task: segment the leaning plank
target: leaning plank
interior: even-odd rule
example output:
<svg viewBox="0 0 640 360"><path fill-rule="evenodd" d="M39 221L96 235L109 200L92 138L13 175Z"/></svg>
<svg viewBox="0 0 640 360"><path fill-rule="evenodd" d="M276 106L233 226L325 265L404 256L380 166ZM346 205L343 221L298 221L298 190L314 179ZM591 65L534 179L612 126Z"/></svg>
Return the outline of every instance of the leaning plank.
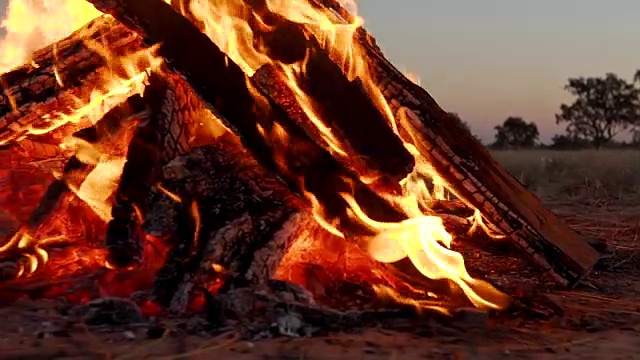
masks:
<svg viewBox="0 0 640 360"><path fill-rule="evenodd" d="M446 113L436 102L427 91L404 76L384 55L375 42L374 38L360 27L354 35L357 42L364 50L373 76L400 122L405 140L414 143L420 152L433 166L463 200L481 211L485 219L508 236L561 284L574 285L590 271L599 259L598 253L550 211L514 177L496 162L484 146L466 130L453 125ZM353 21L351 15L335 0L315 0L320 4L337 12L336 21Z"/></svg>
<svg viewBox="0 0 640 360"><path fill-rule="evenodd" d="M105 59L93 45L105 47L108 43L108 52L115 57L128 55L144 48L142 39L112 18L107 16L102 16L89 23L66 38L35 52L31 63L16 68L0 76L0 143L5 143L21 138L30 132L54 127L57 118L69 114L78 108L78 104L84 104L89 101L93 90L99 89L107 74L124 75L108 65Z"/></svg>
<svg viewBox="0 0 640 360"><path fill-rule="evenodd" d="M275 63L264 64L253 77L265 93L289 113L291 118L302 112L292 108L288 99L294 96L273 96L272 93L290 89L290 85L278 86L277 82L286 83L287 76L277 62L288 64L304 64L304 70L290 75L289 82L295 82L297 87L305 94L304 102L309 102L314 112L340 141L342 146L349 145L350 149L346 150L352 163L357 158L364 159L364 166L354 166L361 176L385 174L397 182L403 179L413 170L415 163L414 158L405 147L400 138L395 135L389 121L368 95L364 86L360 79L350 80L338 65L334 63L315 38L307 36L304 27L270 11L265 0L244 0L261 20L257 21L246 20L252 27L254 39L262 44L263 49ZM297 124L306 130L314 140L318 141L318 136L312 132L316 127L313 121L303 119ZM344 162L338 154L337 158Z"/></svg>

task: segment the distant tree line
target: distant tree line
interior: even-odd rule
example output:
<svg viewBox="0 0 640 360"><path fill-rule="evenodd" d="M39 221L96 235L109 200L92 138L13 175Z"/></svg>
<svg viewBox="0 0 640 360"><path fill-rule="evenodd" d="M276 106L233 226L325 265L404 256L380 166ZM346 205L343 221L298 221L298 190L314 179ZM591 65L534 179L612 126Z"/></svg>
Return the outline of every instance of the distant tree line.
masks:
<svg viewBox="0 0 640 360"><path fill-rule="evenodd" d="M559 111L556 115L556 123L565 125L565 133L555 135L549 145L539 144L539 132L537 126L534 122L527 122L520 117L510 116L500 125L495 126L495 138L490 147L496 149L523 149L537 147L544 147L562 150L587 148L620 147L629 147L640 148L640 69L635 74L632 81L628 81L612 73L608 73L601 77L584 77L570 78L564 89L574 96L573 104L561 104ZM469 130L469 126L456 113L450 113L453 121ZM617 135L625 132L630 135L630 142L620 142L614 140Z"/></svg>

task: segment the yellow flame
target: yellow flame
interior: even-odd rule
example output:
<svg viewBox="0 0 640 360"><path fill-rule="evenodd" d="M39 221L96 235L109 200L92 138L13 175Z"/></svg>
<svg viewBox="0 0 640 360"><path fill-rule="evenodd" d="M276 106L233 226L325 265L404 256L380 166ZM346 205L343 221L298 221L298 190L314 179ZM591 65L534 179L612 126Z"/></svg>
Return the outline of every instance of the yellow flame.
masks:
<svg viewBox="0 0 640 360"><path fill-rule="evenodd" d="M14 250L19 251L26 262L18 262L18 268L15 277L27 276L35 272L49 261L49 254L42 247L43 245L64 240L64 236L49 237L40 239L35 237L30 234L27 228L21 227L4 245L0 246L0 254L10 250Z"/></svg>
<svg viewBox="0 0 640 360"><path fill-rule="evenodd" d="M505 296L486 282L474 279L467 273L462 255L450 249L453 238L445 229L441 218L437 217L430 209L433 200L444 199L455 194L441 177L411 143L405 143L406 147L415 156L416 164L414 172L401 182L403 192L401 196L382 195L405 213L407 220L396 223L379 222L369 218L350 194L342 194L350 207L350 214L353 219L370 228L376 234L370 237L368 245L369 254L375 259L382 262L393 262L408 257L422 274L431 279L447 279L456 284L474 305L481 308L502 308L506 302ZM266 51L255 38L249 21L262 32L270 30L244 1L194 0L190 8L191 13L204 25L203 32L227 54L248 76L252 76L262 65L269 64L278 66L284 74L287 82L296 99L335 156L348 156L344 142L333 134L325 119L321 119L314 111L312 102L298 86L297 79L304 73L307 59L295 64L281 64L269 58ZM395 116L371 73L365 51L354 38L355 31L364 23L360 17L353 15L351 24L340 21L332 11L311 5L307 0L264 0L270 11L304 27L306 31L317 39L333 60L339 64L348 78L361 80L369 95L394 130L398 134ZM332 223L326 220L322 205L310 194L306 194L312 204L317 222L336 236L345 236ZM287 133L283 129L275 127L268 132L258 125L259 131L270 140L278 155L277 146L286 146ZM354 1L348 1L345 5L352 11L356 10ZM388 295L391 290L379 288ZM260 101L262 96L252 91ZM370 178L362 178L366 182L370 182Z"/></svg>
<svg viewBox="0 0 640 360"><path fill-rule="evenodd" d="M94 85L87 102L76 97L76 105L74 109L69 109L66 113L48 114L44 115L41 121L35 124L26 124L23 129L24 133L34 135L43 135L68 124L89 125L94 124L101 119L103 115L121 103L134 94L143 94L148 71L158 67L162 61L155 54L157 47L141 50L125 57L113 57L105 50L107 45L103 45L92 42L88 44L101 52L110 62L110 67L120 70L126 75L118 76L116 71L105 71L102 77L102 82ZM6 142L14 139L2 139Z"/></svg>
<svg viewBox="0 0 640 360"><path fill-rule="evenodd" d="M489 225L485 224L481 212L475 208L474 215L467 219L472 222L472 225L468 232L470 235L477 231L483 231L487 235L492 238L497 239L503 239L507 237L498 231L490 227Z"/></svg>
<svg viewBox="0 0 640 360"><path fill-rule="evenodd" d="M194 248L197 249L198 247L198 242L200 234L201 222L201 218L198 205L196 201L192 201L190 208L190 212L192 217L193 217L194 223Z"/></svg>
<svg viewBox="0 0 640 360"><path fill-rule="evenodd" d="M0 26L6 32L4 39L0 40L0 73L6 72L17 66L30 62L33 51L66 37L74 31L101 14L95 7L85 0L9 0L5 16Z"/></svg>
<svg viewBox="0 0 640 360"><path fill-rule="evenodd" d="M66 139L62 146L67 150L72 150L77 158L83 163L95 166L93 170L88 174L79 186L68 183L69 188L75 195L86 203L103 221L107 222L112 219L111 210L112 207L111 198L118 186L120 176L122 173L126 160L125 156L111 156L102 152L98 147L81 139L71 137Z"/></svg>

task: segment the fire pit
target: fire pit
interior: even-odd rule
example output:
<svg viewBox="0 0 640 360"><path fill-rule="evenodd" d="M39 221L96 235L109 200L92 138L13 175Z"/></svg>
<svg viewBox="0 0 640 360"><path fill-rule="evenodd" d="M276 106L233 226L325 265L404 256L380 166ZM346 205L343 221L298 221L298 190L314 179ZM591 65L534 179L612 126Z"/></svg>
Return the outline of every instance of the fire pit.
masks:
<svg viewBox="0 0 640 360"><path fill-rule="evenodd" d="M496 161L473 136L453 122L424 89L410 81L388 61L359 21L336 2L299 0L294 8L282 1L193 1L168 4L159 0L90 0L104 15L88 11L85 26L33 54L33 60L1 75L3 94L0 101L5 233L0 245L0 293L5 304L24 298L66 298L74 313L93 325L138 322L146 316L205 314L211 328L224 329L235 323L245 336L255 338L275 333L296 336L394 318L410 319L425 311L431 319L453 314L466 315L508 309L510 294L492 284L480 265L468 272L464 262L479 249L509 243L512 256L519 254L536 264L546 279L562 286L575 286L598 262L599 253L549 211Z"/></svg>

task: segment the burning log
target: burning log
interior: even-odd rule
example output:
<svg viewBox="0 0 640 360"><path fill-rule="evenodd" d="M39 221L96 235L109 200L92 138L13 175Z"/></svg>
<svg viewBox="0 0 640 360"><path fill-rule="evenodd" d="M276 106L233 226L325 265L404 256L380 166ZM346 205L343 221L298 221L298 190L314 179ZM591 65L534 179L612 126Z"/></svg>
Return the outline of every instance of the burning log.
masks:
<svg viewBox="0 0 640 360"><path fill-rule="evenodd" d="M152 293L155 301L175 311L184 311L193 291L226 278L224 287L252 284L256 286L273 278L282 258L293 241L303 236L313 236L319 238L333 236L316 223L310 213L284 184L257 164L232 133L225 133L217 138L214 144L196 148L189 153L175 159L164 167L164 186L173 193L181 195L179 204L157 193L147 219L147 230L153 235L170 236L172 247L167 262L159 272ZM227 279L227 273L233 280Z"/></svg>
<svg viewBox="0 0 640 360"><path fill-rule="evenodd" d="M384 174L398 181L404 178L412 171L415 164L413 156L406 150L402 141L394 134L389 122L378 109L373 101L368 95L360 79L349 80L338 65L331 59L316 40L306 34L303 27L270 11L264 0L245 0L270 30L264 31L258 26L253 27L255 40L262 42L266 52L272 60L290 64L295 63L304 64L304 71L289 75L304 94L314 109L313 114L327 121L327 126L336 138L342 139L356 151L344 151L349 154L355 153L364 157L364 166L356 166L360 175L367 175L373 170L378 170L374 175ZM258 87L286 111L294 120L297 114L305 114L299 107L302 101L297 102L289 100L297 98L286 82L287 76L282 67L269 63L259 68L253 76ZM301 127L316 141L323 137L312 133L317 131L313 121L305 120L295 122ZM259 22L249 20L250 25Z"/></svg>
<svg viewBox="0 0 640 360"><path fill-rule="evenodd" d="M462 200L478 209L486 220L510 238L561 284L572 286L589 273L600 257L598 253L550 211L514 177L498 164L483 145L466 130L452 124L447 114L436 102L427 91L403 75L384 55L377 45L373 37L361 26L354 34L354 39L364 51L369 69L375 83L382 92L398 120L404 140L415 145L420 152ZM336 15L333 20L339 23L354 23L354 18L335 0L315 0L316 5L334 10Z"/></svg>
<svg viewBox="0 0 640 360"><path fill-rule="evenodd" d="M404 215L362 183L357 175L344 168L324 149L320 147L312 140L279 107L258 100L247 85L248 79L239 67L232 62L203 34L193 24L173 10L170 6L161 2L153 6L136 0L105 4L95 1L98 8L106 11L143 35L151 42L162 42L157 53L166 59L168 66L183 76L201 98L210 106L215 105L215 111L222 115L221 119L240 136L244 144L262 165L283 175L292 186L300 191L304 189L315 195L334 217L341 217L347 225L350 219L346 214L347 204L339 194L343 192L352 193L372 211L372 217L394 221L402 221ZM299 179L305 179L301 190ZM359 228L364 234L370 230ZM107 9L100 5L110 5ZM280 142L286 141L286 146Z"/></svg>
<svg viewBox="0 0 640 360"><path fill-rule="evenodd" d="M126 74L125 64L109 63L111 59L126 58L145 48L141 38L111 17L103 16L94 20L64 39L34 53L32 62L14 69L0 76L0 143L5 143L22 138L29 133L41 134L70 122L76 122L80 119L67 117L84 104L88 103L98 95L105 97L105 93L97 93L102 87L107 88L112 84L105 83L106 78L120 76L125 80L129 80L131 74ZM129 86L132 94L138 84L130 81ZM127 96L117 98L116 104L126 99Z"/></svg>

